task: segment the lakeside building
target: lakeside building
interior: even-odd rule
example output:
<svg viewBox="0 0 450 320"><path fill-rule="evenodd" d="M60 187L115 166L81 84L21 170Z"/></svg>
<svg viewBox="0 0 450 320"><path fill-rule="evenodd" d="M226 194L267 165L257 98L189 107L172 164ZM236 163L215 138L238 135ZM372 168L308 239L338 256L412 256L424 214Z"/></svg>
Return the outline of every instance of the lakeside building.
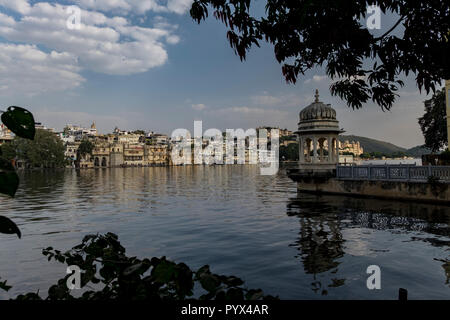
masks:
<svg viewBox="0 0 450 320"><path fill-rule="evenodd" d="M90 129L79 126L67 125L63 133L58 133L66 146L65 156L70 162L70 166L74 167L77 160L77 150L82 140L86 139L92 142L94 146L92 154L79 160L79 166L83 168L104 167L151 166L178 165L171 160L172 147L178 139L171 140L167 135L151 132L147 133L141 130L130 132L116 128L110 134L98 134L94 122ZM252 154L249 149L249 140L247 136L242 150L239 151L235 142L232 160L227 159L226 144L225 139L222 145L222 164L237 164L264 163L267 157L260 152ZM217 159L214 148L210 158L205 157L203 153L210 143L206 140L202 140L202 153L195 153L194 139L189 136L185 139L191 146L191 155L187 165L210 164L215 163ZM298 142L293 132L282 128L280 136L280 145L287 146ZM340 153L347 151L358 155L362 153L362 148L358 142L347 142L341 144ZM321 157L328 155L328 140L322 141L316 141L316 149L322 149ZM267 150L271 149L270 142L272 137L270 136L272 127L259 127L258 129L267 129L268 138L259 143L266 142ZM348 158L341 162L349 162ZM243 157L237 152L243 152ZM311 149L313 142L311 141Z"/></svg>
<svg viewBox="0 0 450 320"><path fill-rule="evenodd" d="M355 156L359 156L364 153L362 146L361 146L359 141L352 141L350 142L347 140L343 142L338 141L339 145L339 153L342 154L347 153L351 153Z"/></svg>
<svg viewBox="0 0 450 320"><path fill-rule="evenodd" d="M45 130L50 132L55 133L55 129L53 128L49 128L44 125L40 122L35 122L35 127L36 131L38 129Z"/></svg>
<svg viewBox="0 0 450 320"><path fill-rule="evenodd" d="M157 145L166 145L169 143L169 139L168 135L155 133L151 133L145 139L148 144Z"/></svg>
<svg viewBox="0 0 450 320"><path fill-rule="evenodd" d="M9 130L3 123L1 124L0 125L0 145L2 145L4 143L9 143L12 141L13 137L11 130Z"/></svg>
<svg viewBox="0 0 450 320"><path fill-rule="evenodd" d="M145 132L138 133L121 130L116 127L111 134L98 134L94 121L90 128L85 128L80 126L68 125L64 128L64 132L58 134L65 145L65 158L70 161L70 166L75 166L75 162L79 159L79 166L82 168L107 167L132 166L144 166L167 165L169 161L169 152L168 137L165 135L156 134L154 141L147 141ZM92 153L81 158L77 159L77 151L82 140L89 140L93 145Z"/></svg>
<svg viewBox="0 0 450 320"><path fill-rule="evenodd" d="M60 133L62 137L63 141L65 140L63 139L69 139L66 141L77 140L81 140L85 137L93 137L97 136L98 132L97 131L95 122L93 122L90 127L91 128L87 128L76 125L67 124L64 128L62 133Z"/></svg>
<svg viewBox="0 0 450 320"><path fill-rule="evenodd" d="M279 131L279 137L290 137L294 135L294 132L287 129L281 129L278 127L265 126L261 126L256 128L256 132L258 132L263 129L267 130L267 138L270 139L271 137L271 130L274 129L278 129Z"/></svg>
<svg viewBox="0 0 450 320"><path fill-rule="evenodd" d="M143 143L128 143L121 141L116 141L110 142L101 136L92 141L94 147L91 154L86 156L80 160L80 168L107 167L122 167L129 166L133 167L150 166L159 166L168 165L170 156L168 145L150 145ZM74 162L77 158L77 152L80 142L66 144L66 157Z"/></svg>
<svg viewBox="0 0 450 320"><path fill-rule="evenodd" d="M72 162L76 160L77 160L77 151L80 144L80 143L81 142L69 141L65 143L65 152L64 154L66 159L70 160Z"/></svg>

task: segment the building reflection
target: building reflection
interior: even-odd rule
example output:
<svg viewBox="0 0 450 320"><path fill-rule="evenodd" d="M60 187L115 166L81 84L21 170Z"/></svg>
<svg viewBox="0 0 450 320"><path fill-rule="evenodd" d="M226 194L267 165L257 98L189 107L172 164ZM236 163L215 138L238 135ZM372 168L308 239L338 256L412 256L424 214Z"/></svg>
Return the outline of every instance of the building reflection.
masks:
<svg viewBox="0 0 450 320"><path fill-rule="evenodd" d="M343 231L353 228L365 228L381 230L395 229L405 231L419 231L427 236L421 237L412 237L411 241L425 241L433 246L442 247L450 247L450 241L440 239L435 236L450 238L450 211L447 206L431 205L418 203L390 201L344 197L340 196L321 196L300 194L297 198L291 199L287 205L287 215L298 217L300 226L298 238L292 245L298 249L298 256L302 263L305 273L312 275L311 289L318 294L326 295L331 288L344 285L346 279L340 279L338 275L340 260L345 254L349 254L349 249L344 246L346 240L343 236ZM450 284L450 258L445 260L435 259L443 263L442 267L446 276L446 285Z"/></svg>
<svg viewBox="0 0 450 320"><path fill-rule="evenodd" d="M317 276L325 273L336 274L340 265L339 258L343 257L344 253L343 245L344 241L343 237L340 231L340 222L337 216L326 203L320 201L312 202L306 202L299 200L294 200L288 203L287 214L291 216L298 216L300 225L300 230L298 239L291 245L298 248L299 253L298 255L302 262L305 273L314 276L311 285L311 289L315 292L324 295L328 294L327 287L338 286L345 283L345 279L338 279L333 276L330 283L323 284Z"/></svg>

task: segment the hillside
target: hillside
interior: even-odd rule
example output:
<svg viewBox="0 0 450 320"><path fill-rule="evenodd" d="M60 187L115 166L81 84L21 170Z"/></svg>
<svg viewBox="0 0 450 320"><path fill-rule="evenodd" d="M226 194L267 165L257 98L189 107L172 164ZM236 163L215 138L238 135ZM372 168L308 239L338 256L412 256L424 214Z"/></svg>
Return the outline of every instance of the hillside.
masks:
<svg viewBox="0 0 450 320"><path fill-rule="evenodd" d="M388 142L373 139L365 137L352 135L343 135L339 136L339 141L359 141L365 152L369 153L372 152L379 152L389 154L396 152L407 152L407 148L400 147Z"/></svg>
<svg viewBox="0 0 450 320"><path fill-rule="evenodd" d="M416 157L420 157L424 154L430 154L431 152L431 150L422 146L417 146L412 148L411 148L407 150L407 154Z"/></svg>

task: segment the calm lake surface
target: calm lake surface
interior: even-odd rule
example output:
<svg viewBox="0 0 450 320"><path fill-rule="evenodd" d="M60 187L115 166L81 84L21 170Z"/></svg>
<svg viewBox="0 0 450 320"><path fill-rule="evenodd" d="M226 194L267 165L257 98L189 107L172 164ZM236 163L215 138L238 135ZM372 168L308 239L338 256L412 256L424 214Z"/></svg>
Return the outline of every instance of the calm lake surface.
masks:
<svg viewBox="0 0 450 320"><path fill-rule="evenodd" d="M289 179L281 169L277 176L260 176L257 166L231 166L94 169L81 171L70 170L22 172L20 186L15 199L2 196L0 200L0 213L14 220L20 228L24 237L0 234L0 277L14 287L7 294L0 290L0 298L8 298L24 292L40 290L41 296L45 296L49 285L65 275L66 266L46 259L41 253L43 247L52 246L57 249L66 250L79 243L85 234L112 232L116 233L129 254L141 257L165 256L178 262L184 262L194 269L209 263L213 272L241 277L249 288L262 288L267 294L278 295L283 299L396 299L400 287L408 289L410 299L450 299L450 207L404 202L382 201L333 196L297 195L296 184ZM366 268L371 265L378 265L381 269L381 290L368 290Z"/></svg>

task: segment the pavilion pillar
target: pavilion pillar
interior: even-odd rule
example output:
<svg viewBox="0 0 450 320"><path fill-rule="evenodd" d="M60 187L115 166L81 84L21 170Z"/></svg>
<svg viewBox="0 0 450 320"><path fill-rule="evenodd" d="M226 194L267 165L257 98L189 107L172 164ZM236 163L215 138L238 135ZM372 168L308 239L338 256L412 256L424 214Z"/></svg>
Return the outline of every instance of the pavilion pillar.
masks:
<svg viewBox="0 0 450 320"><path fill-rule="evenodd" d="M335 140L334 147L335 145L335 153L334 151L335 158L335 162L339 163L339 143L337 138L333 139Z"/></svg>
<svg viewBox="0 0 450 320"><path fill-rule="evenodd" d="M317 138L315 137L313 137L313 161L311 162L316 163L317 163Z"/></svg>
<svg viewBox="0 0 450 320"><path fill-rule="evenodd" d="M309 138L307 142L307 161L311 163L312 161L311 155L312 147L312 140Z"/></svg>
<svg viewBox="0 0 450 320"><path fill-rule="evenodd" d="M327 137L328 153L328 161L329 163L333 163L333 159L332 146L332 140L331 136L329 136Z"/></svg>
<svg viewBox="0 0 450 320"><path fill-rule="evenodd" d="M321 137L319 140L319 162L323 162L324 160L324 143L325 139L324 141Z"/></svg>
<svg viewBox="0 0 450 320"><path fill-rule="evenodd" d="M299 140L299 161L300 163L304 163L304 142L303 138L300 137Z"/></svg>

